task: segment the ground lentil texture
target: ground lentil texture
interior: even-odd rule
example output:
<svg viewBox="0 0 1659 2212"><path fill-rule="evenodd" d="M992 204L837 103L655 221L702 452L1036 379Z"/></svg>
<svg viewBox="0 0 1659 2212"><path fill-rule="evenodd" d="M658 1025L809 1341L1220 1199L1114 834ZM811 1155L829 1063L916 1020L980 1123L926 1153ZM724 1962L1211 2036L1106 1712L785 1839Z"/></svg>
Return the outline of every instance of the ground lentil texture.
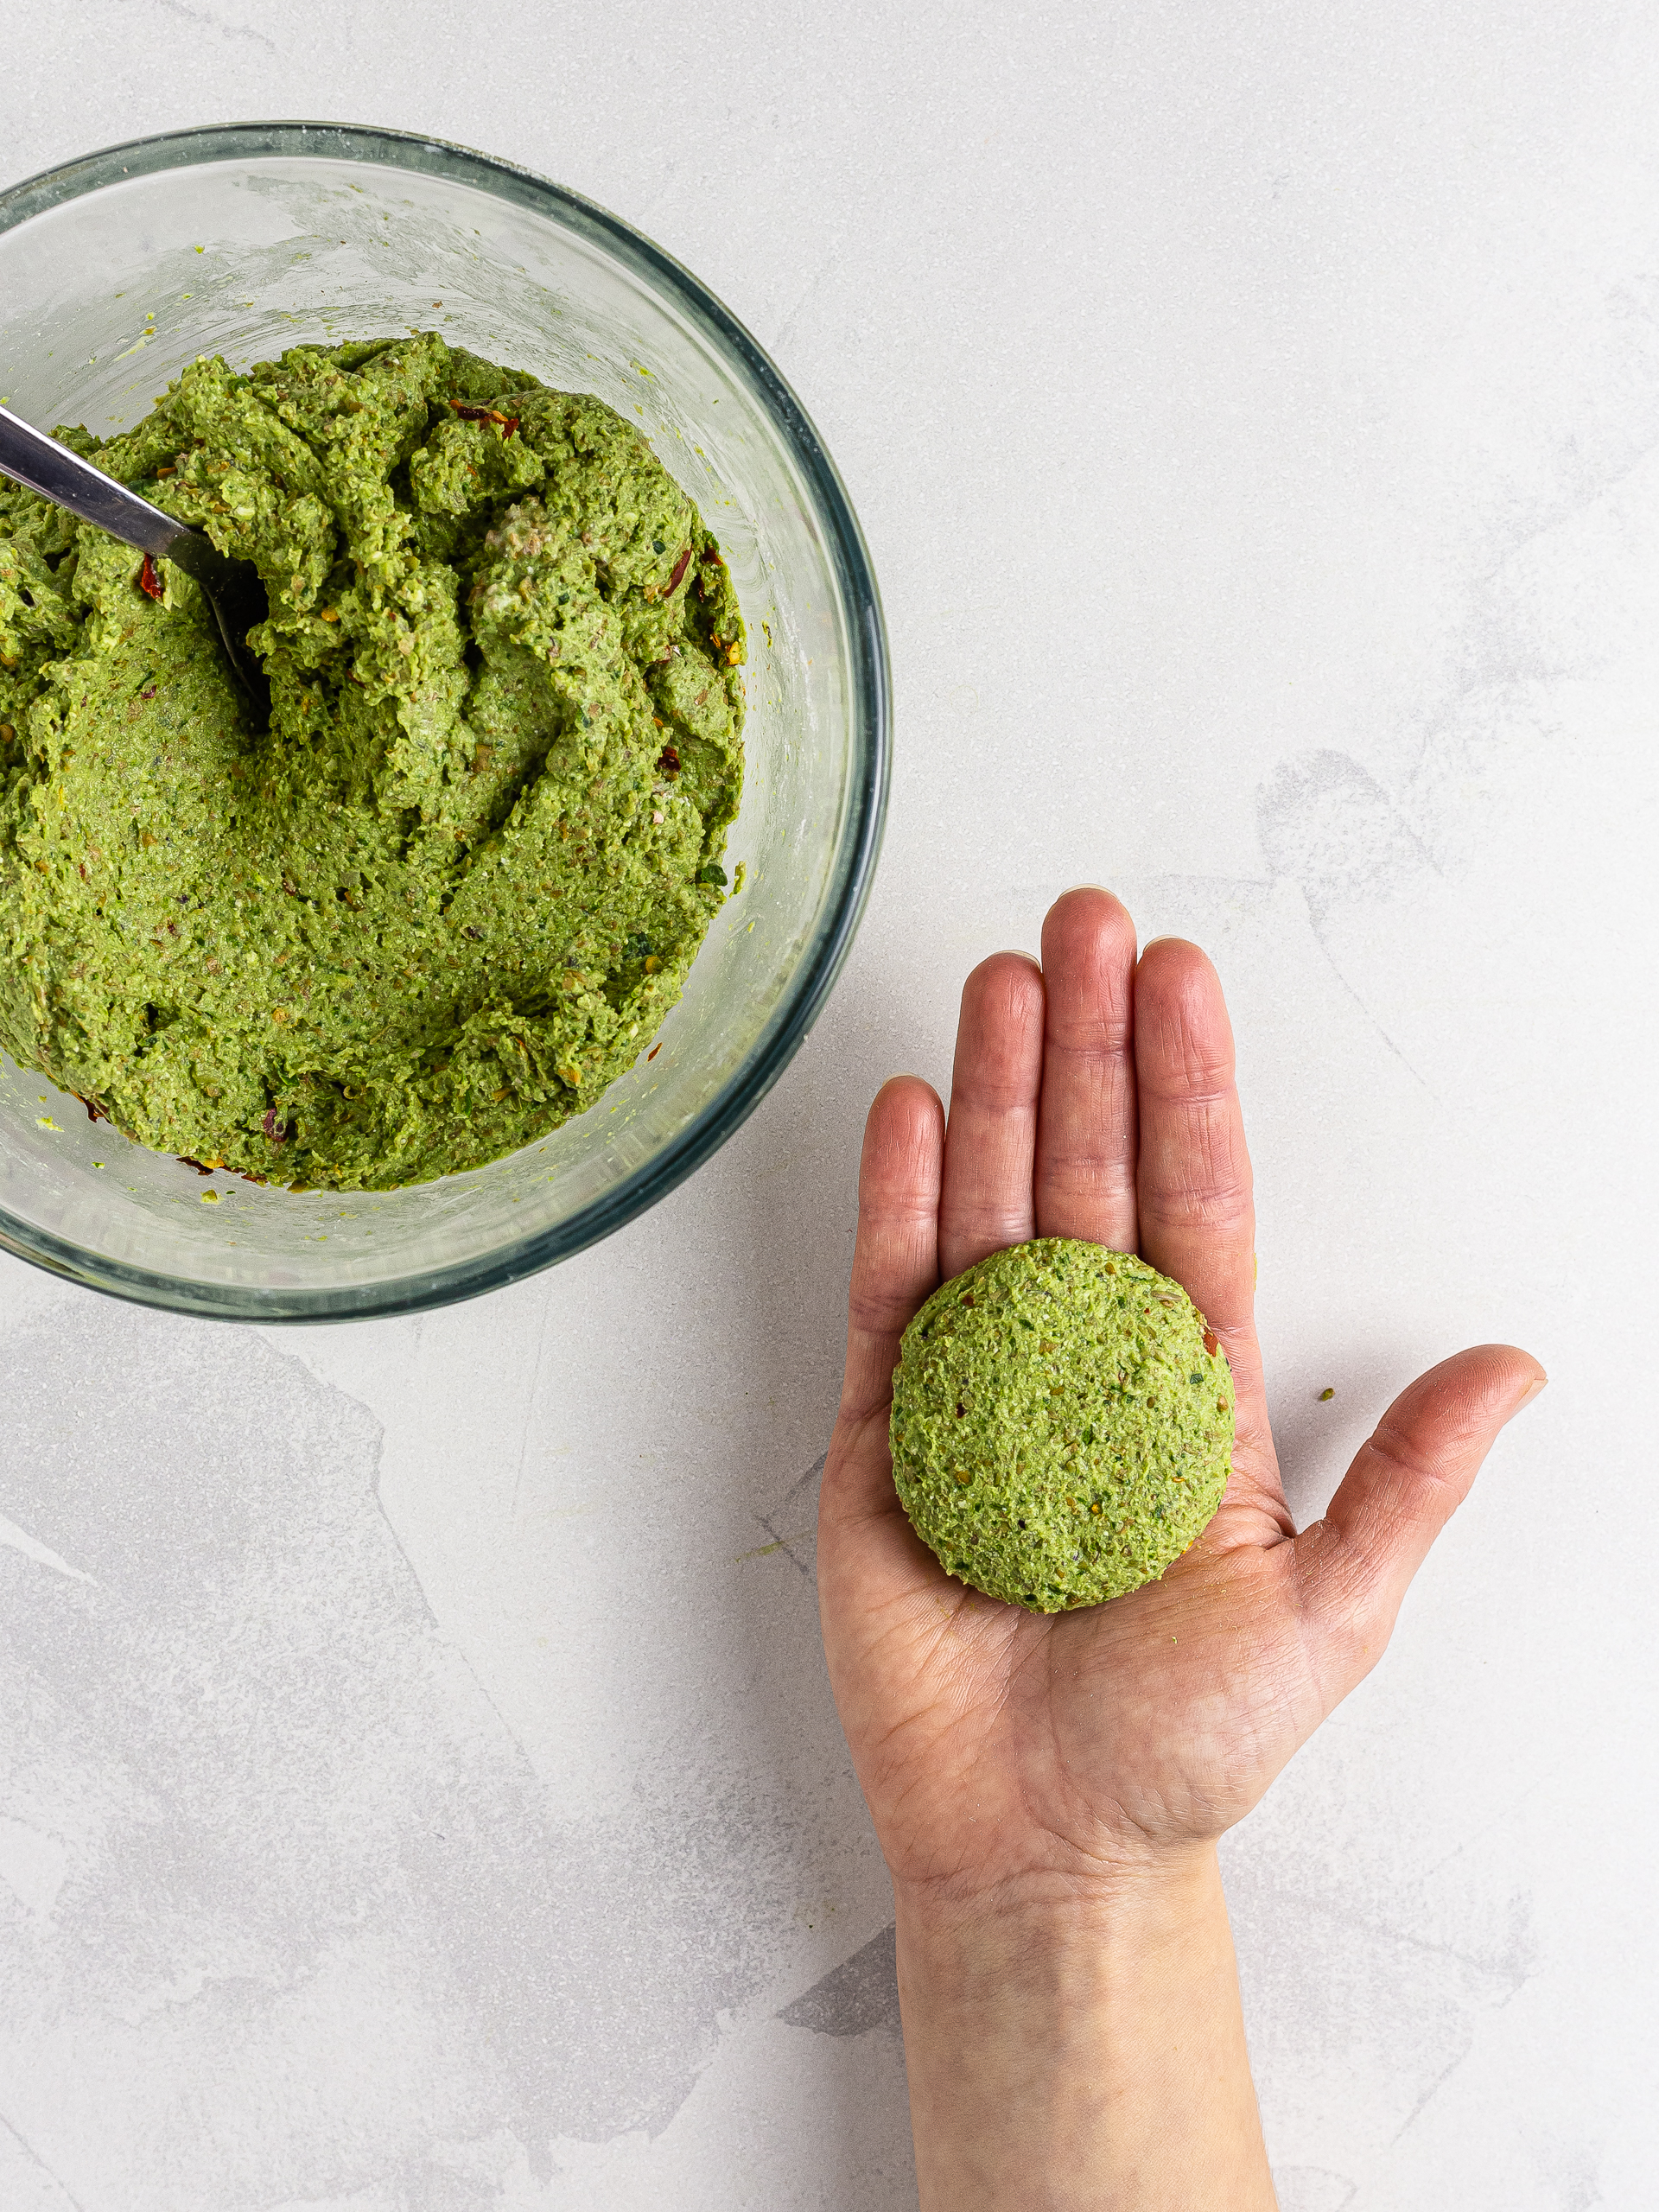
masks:
<svg viewBox="0 0 1659 2212"><path fill-rule="evenodd" d="M935 1291L906 1330L893 1384L891 1435L895 1486L914 1528L950 1573L991 1596L1046 1613L1097 1604L1157 1578L1201 1534L1219 1505L1230 1472L1235 1428L1234 1382L1224 1351L1184 1289L1137 1257L1080 1241L1044 1238L995 1253Z"/></svg>
<svg viewBox="0 0 1659 2212"><path fill-rule="evenodd" d="M79 429L55 435L260 573L270 614L249 639L270 681L270 728L239 699L194 583L0 480L0 1043L149 1147L288 1185L385 1188L480 1165L538 1136L587 1106L648 1046L726 893L721 855L741 795L743 624L715 540L639 434L597 399L558 392L423 334L289 353L243 372L200 359L133 430L102 444Z"/></svg>

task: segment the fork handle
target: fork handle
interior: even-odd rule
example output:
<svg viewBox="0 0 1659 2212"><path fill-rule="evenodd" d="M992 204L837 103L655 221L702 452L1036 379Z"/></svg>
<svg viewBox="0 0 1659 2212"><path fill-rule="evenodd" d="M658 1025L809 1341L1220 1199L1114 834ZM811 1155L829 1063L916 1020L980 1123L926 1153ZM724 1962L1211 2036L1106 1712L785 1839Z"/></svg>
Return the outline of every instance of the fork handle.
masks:
<svg viewBox="0 0 1659 2212"><path fill-rule="evenodd" d="M170 561L194 575L208 578L223 570L224 559L204 535L163 512L64 445L0 406L0 473L136 549Z"/></svg>

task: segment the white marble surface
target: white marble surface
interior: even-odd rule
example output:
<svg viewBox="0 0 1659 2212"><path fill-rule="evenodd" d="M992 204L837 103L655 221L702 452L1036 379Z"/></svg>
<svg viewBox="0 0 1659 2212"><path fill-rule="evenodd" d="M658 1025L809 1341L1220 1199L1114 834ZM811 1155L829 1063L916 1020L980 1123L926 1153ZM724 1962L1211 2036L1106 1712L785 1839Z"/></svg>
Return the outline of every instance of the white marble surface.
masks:
<svg viewBox="0 0 1659 2212"><path fill-rule="evenodd" d="M855 954L810 1045L753 1122L686 1188L621 1236L538 1281L421 1320L262 1336L154 1318L0 1262L0 2195L5 2212L896 2212L912 2200L883 1878L825 1690L810 1580L813 1480L831 1414L861 1109L895 1067L944 1076L960 976L1080 878L1118 886L1145 925L1207 944L1233 1002L1260 1190L1262 1320L1294 1503L1312 1512L1396 1384L1465 1340L1518 1339L1553 1371L1419 1581L1389 1656L1227 1847L1253 2044L1284 2212L1572 2212L1649 2202L1659 2051L1651 1265L1659 601L1659 19L1615 0L915 7L501 6L499 0L78 0L32 15L0 86L8 177L141 131L252 114L380 121L470 142L562 178L645 228L725 296L791 376L847 476L884 585L897 675L898 758L883 870Z"/></svg>

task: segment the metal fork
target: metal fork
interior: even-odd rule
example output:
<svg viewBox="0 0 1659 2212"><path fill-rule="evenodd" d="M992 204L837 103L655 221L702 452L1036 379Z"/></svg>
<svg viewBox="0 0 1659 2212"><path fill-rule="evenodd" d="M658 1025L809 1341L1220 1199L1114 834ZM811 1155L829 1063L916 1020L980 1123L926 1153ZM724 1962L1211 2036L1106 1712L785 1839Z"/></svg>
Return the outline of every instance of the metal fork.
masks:
<svg viewBox="0 0 1659 2212"><path fill-rule="evenodd" d="M269 713L270 694L264 671L246 645L247 631L269 614L267 598L252 563L222 556L204 533L177 521L7 409L0 406L0 473L149 556L171 562L194 580L213 612L228 667L238 685L263 719Z"/></svg>

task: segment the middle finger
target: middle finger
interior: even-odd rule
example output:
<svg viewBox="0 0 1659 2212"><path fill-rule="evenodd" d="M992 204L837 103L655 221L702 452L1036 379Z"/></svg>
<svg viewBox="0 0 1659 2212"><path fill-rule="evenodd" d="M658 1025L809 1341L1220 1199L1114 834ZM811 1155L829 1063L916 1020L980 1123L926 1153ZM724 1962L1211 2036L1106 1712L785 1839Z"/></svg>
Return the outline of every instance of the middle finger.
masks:
<svg viewBox="0 0 1659 2212"><path fill-rule="evenodd" d="M1042 944L1046 1010L1046 1039L1036 1162L1036 1217L1039 1235L1089 1240L1126 1253L1137 1249L1136 1163L1137 1106L1134 1037L1135 925L1121 902L1103 889L1084 887L1069 892L1054 904L1045 921Z"/></svg>

